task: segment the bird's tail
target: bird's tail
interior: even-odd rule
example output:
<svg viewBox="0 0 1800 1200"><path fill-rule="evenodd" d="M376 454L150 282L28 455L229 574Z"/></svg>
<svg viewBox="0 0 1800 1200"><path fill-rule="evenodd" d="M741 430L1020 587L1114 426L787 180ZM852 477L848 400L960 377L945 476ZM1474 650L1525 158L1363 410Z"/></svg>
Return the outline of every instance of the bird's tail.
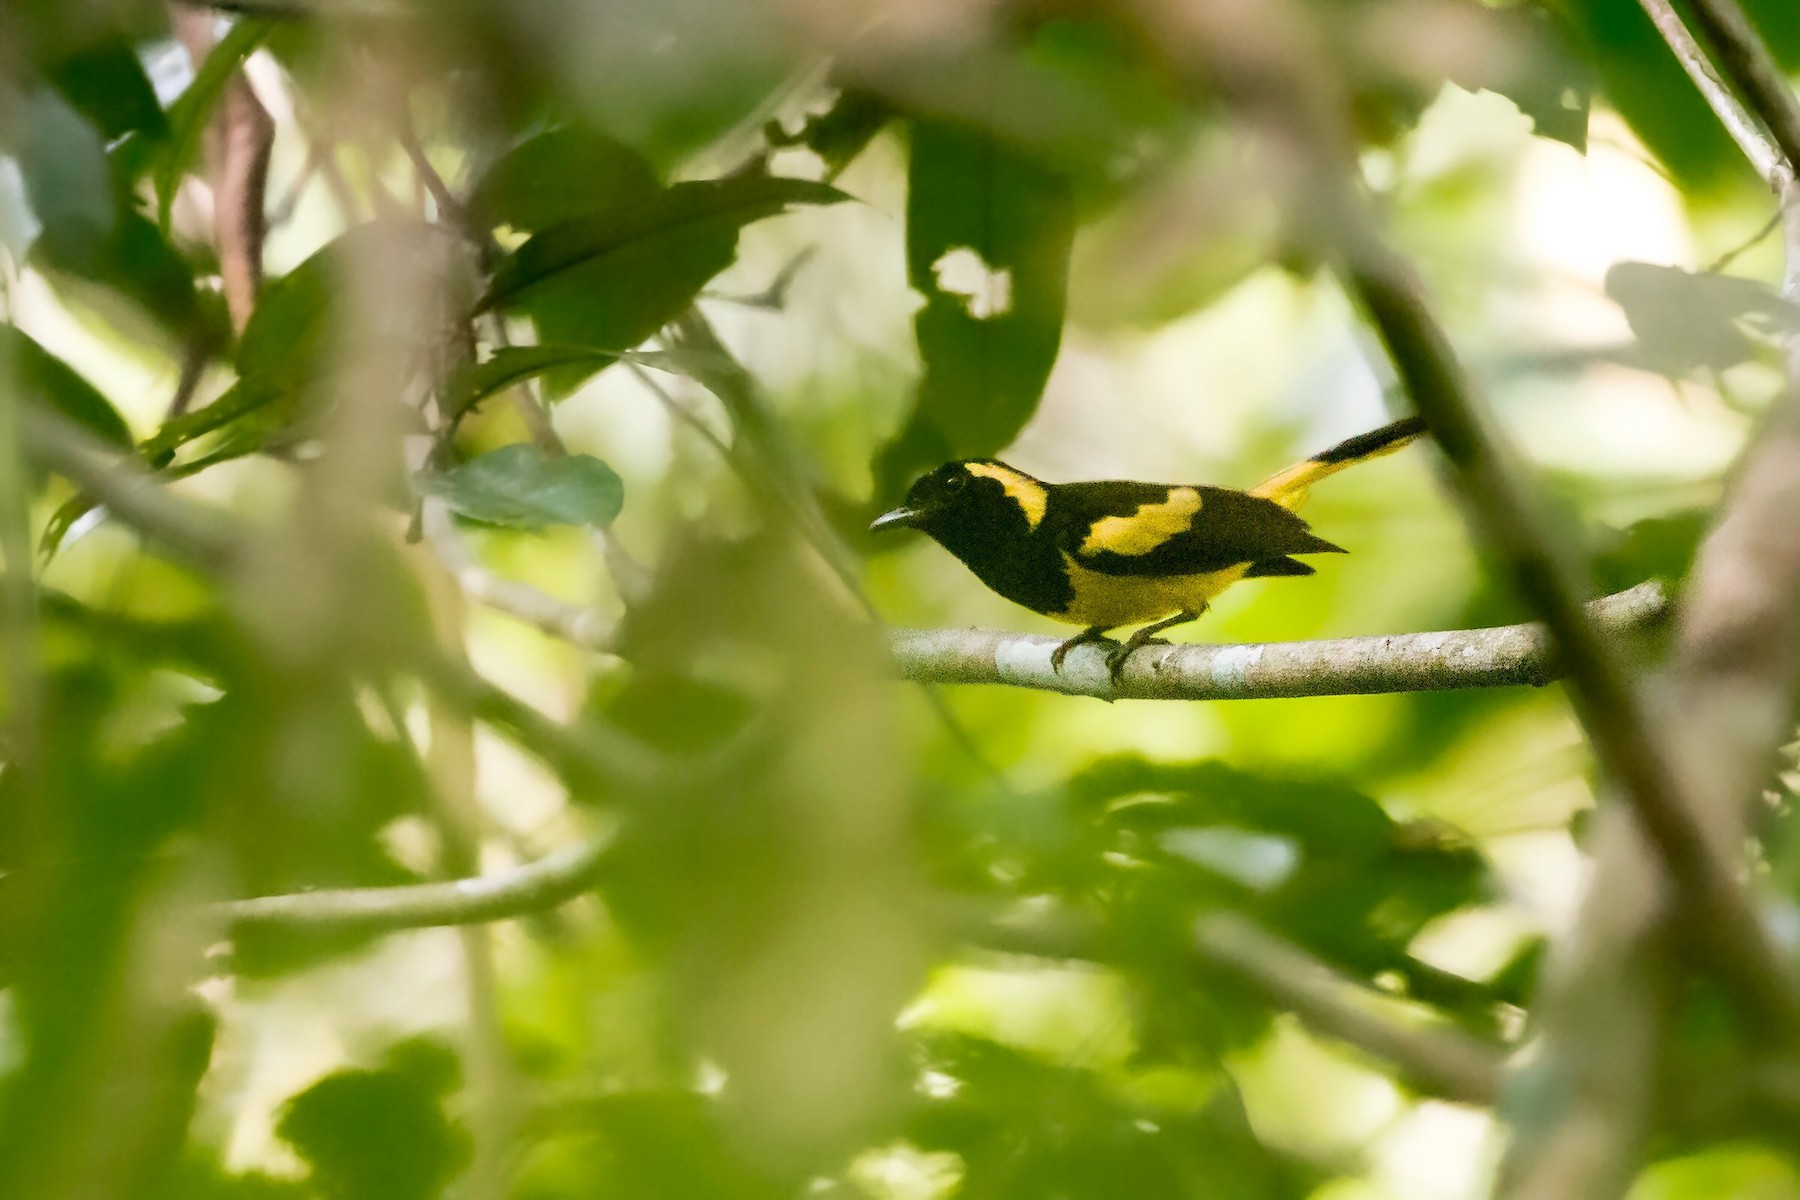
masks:
<svg viewBox="0 0 1800 1200"><path fill-rule="evenodd" d="M1409 417L1347 440L1269 477L1251 490L1251 494L1272 500L1291 510L1299 508L1306 500L1310 487L1320 480L1353 465L1396 451L1426 433L1426 426L1421 418Z"/></svg>

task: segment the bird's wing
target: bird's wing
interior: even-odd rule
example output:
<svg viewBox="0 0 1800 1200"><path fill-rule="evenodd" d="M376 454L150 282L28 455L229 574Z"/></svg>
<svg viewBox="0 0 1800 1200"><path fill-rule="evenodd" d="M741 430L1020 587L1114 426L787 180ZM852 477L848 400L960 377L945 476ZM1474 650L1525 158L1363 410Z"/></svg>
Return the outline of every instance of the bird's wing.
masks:
<svg viewBox="0 0 1800 1200"><path fill-rule="evenodd" d="M1204 573L1248 563L1270 562L1287 555L1343 551L1339 547L1312 534L1306 522L1276 502L1239 491L1203 486L1176 486L1120 481L1063 484L1052 489L1051 508L1058 544L1084 568L1115 576L1166 576Z"/></svg>

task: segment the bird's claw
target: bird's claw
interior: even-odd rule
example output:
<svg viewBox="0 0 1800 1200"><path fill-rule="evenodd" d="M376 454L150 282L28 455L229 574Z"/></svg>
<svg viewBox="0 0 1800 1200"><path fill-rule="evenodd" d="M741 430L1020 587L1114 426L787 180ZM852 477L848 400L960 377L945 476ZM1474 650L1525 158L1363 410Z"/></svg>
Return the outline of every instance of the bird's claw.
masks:
<svg viewBox="0 0 1800 1200"><path fill-rule="evenodd" d="M1108 660L1110 664L1112 653L1116 652L1118 646L1096 629L1088 629L1058 644L1052 651L1051 662L1053 673L1061 674L1064 662L1069 651L1077 646L1088 643L1103 643L1114 648L1108 651Z"/></svg>
<svg viewBox="0 0 1800 1200"><path fill-rule="evenodd" d="M1132 638L1114 647L1107 652L1105 660L1112 686L1116 688L1121 684L1124 667L1132 654L1143 646L1154 645L1169 645L1168 639L1157 637Z"/></svg>

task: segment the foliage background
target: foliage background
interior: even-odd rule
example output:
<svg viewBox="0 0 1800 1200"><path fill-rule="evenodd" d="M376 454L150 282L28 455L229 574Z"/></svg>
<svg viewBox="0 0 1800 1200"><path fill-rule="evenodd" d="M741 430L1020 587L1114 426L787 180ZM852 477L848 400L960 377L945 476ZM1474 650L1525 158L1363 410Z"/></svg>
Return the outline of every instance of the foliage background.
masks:
<svg viewBox="0 0 1800 1200"><path fill-rule="evenodd" d="M874 543L859 531L924 465L988 453L1049 479L1128 477L1240 485L1404 409L1387 363L1340 284L1294 148L1152 35L1154 4L475 3L55 4L0 10L0 234L5 287L0 487L8 668L0 798L0 1195L42 1197L1207 1197L1446 1198L1488 1194L1504 1149L1558 1118L1549 1083L1524 1069L1496 1107L1450 1095L1296 1019L1283 998L1195 947L1196 918L1239 916L1367 987L1371 1013L1532 1060L1541 952L1577 914L1596 784L1560 687L1214 703L1101 702L1015 689L924 689L894 681L872 613L901 625L1038 628L930 545ZM1793 325L1767 193L1631 0L1314 0L1290 6L1200 4L1243 41L1304 39L1391 239L1424 273L1442 319L1604 590L1684 574L1739 448L1783 387L1775 338ZM1308 519L1354 553L1310 578L1234 588L1191 636L1216 641L1331 638L1528 619L1437 479L1429 448L1358 469L1318 491ZM1633 1197L1800 1197L1793 1109L1744 1092L1760 1043L1699 979L1667 1029L1666 1079ZM578 898L513 921L391 933L230 921L219 900L491 874L604 835L614 839ZM45 410L152 469L230 538L228 556L187 553L24 451ZM1755 828L1764 900L1787 928L1800 875L1785 775ZM230 136L253 134L267 117L267 194L233 204ZM1800 66L1800 19L1770 0L1745 5L1779 60ZM469 686L470 671L551 718L551 734Z"/></svg>

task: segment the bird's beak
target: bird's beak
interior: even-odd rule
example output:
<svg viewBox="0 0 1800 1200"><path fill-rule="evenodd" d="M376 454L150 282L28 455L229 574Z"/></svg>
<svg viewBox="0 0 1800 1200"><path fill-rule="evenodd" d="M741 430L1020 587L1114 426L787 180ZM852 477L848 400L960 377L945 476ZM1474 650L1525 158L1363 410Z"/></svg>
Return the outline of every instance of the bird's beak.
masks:
<svg viewBox="0 0 1800 1200"><path fill-rule="evenodd" d="M902 506L882 515L872 522L869 528L872 533L900 527L916 527L925 515L919 510Z"/></svg>

